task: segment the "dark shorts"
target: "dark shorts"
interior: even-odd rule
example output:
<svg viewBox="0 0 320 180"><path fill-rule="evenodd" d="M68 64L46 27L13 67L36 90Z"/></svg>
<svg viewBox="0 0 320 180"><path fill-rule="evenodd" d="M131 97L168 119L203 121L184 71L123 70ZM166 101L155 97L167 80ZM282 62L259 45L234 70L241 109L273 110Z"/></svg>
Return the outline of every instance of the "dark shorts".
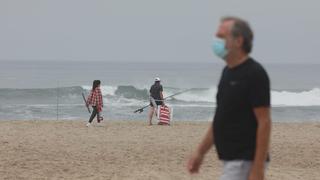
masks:
<svg viewBox="0 0 320 180"><path fill-rule="evenodd" d="M156 101L156 105L163 105L163 102L161 101ZM150 106L153 107L152 101L151 103L150 101Z"/></svg>

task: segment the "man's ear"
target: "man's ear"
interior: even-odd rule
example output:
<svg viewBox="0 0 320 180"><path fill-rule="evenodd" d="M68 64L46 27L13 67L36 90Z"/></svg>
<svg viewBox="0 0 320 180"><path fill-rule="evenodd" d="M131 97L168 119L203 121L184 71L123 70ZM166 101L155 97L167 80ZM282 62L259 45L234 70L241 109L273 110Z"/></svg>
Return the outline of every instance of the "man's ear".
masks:
<svg viewBox="0 0 320 180"><path fill-rule="evenodd" d="M239 36L238 38L237 36L235 43L236 43L236 47L240 47L239 48L243 46L244 40L245 39L241 36Z"/></svg>

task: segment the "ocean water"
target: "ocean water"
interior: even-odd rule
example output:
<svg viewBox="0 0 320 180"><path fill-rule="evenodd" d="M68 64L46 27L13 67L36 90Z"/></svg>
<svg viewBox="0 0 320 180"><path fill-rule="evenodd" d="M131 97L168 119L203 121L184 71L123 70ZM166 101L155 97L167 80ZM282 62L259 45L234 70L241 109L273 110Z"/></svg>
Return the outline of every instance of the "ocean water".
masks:
<svg viewBox="0 0 320 180"><path fill-rule="evenodd" d="M215 110L215 97L221 72L224 66L223 62L201 63L128 63L102 62L88 61L84 62L72 61L1 61L0 72L0 120L40 120L44 119L53 120L81 120L88 119L89 116L80 93L88 94L93 80L99 78L102 82L102 90L104 101L103 115L106 119L119 120L147 120L147 109L141 113L132 113L137 109L148 104L148 91L156 76L161 78L165 97L181 91L188 90L184 93L167 99L166 103L173 108L173 121L211 121ZM271 96L272 100L272 119L276 122L320 122L320 77L320 64L281 64L275 63L273 64L263 64L270 76L272 89Z"/></svg>

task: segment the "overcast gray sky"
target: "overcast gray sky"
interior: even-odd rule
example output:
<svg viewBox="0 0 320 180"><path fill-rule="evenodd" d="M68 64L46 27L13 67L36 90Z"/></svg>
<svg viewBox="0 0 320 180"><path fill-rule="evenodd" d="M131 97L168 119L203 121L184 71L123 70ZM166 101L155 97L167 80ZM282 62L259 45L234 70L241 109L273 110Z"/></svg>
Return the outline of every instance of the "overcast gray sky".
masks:
<svg viewBox="0 0 320 180"><path fill-rule="evenodd" d="M254 47L252 56L262 62L277 62L320 63L320 53L318 53L320 46L319 36L320 30L320 1L312 0L269 0L265 1L251 0L226 0L222 1L206 0L63 0L0 0L0 60L86 60L125 61L136 62L140 61L157 62L167 61L178 62L206 62L218 60L212 53L210 47L212 35L216 30L221 16L228 15L235 15L248 20L254 30L255 36Z"/></svg>

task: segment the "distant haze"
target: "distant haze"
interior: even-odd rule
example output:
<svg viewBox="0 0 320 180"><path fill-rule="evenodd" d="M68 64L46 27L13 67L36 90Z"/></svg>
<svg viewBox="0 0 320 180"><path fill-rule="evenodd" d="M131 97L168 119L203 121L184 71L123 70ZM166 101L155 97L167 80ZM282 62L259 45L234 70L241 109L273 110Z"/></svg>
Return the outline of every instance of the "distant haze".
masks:
<svg viewBox="0 0 320 180"><path fill-rule="evenodd" d="M204 0L81 0L0 0L0 60L62 60L142 62L202 62L219 61L212 53L210 47L211 41L222 16L229 15L239 16L249 21L255 33L254 47L252 56L263 63L274 62L284 63L288 62L299 63L319 63L320 57L319 49L320 45L319 35L320 31L320 1L312 0L299 1L285 0L270 0L266 1L248 0L228 0L222 1Z"/></svg>

